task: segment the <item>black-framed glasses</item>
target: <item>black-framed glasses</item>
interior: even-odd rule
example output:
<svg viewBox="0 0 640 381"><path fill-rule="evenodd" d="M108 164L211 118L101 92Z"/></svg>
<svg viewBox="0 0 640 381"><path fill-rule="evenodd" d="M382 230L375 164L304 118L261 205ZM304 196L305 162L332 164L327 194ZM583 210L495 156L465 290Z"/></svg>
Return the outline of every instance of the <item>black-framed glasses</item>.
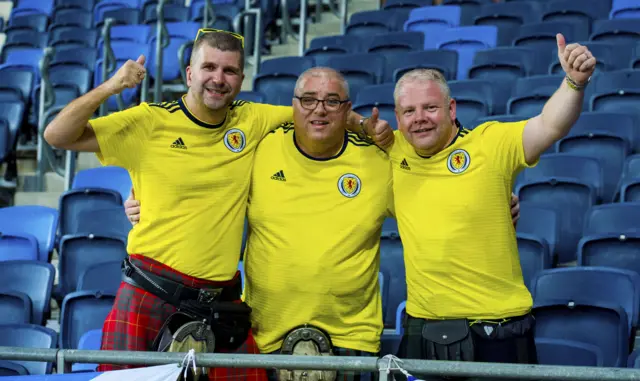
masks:
<svg viewBox="0 0 640 381"><path fill-rule="evenodd" d="M324 100L308 96L304 96L300 97L298 96L294 96L295 99L298 99L302 107L308 110L315 110L318 104L318 103L322 103L324 108L328 111L335 111L339 110L342 105L350 101L350 99L342 100L335 98L324 99Z"/></svg>
<svg viewBox="0 0 640 381"><path fill-rule="evenodd" d="M237 33L219 29L211 28L202 28L198 30L197 35L194 41L198 40L202 35L207 33L214 32L219 32L228 34L240 40L243 50L244 48L244 37L241 35Z"/></svg>

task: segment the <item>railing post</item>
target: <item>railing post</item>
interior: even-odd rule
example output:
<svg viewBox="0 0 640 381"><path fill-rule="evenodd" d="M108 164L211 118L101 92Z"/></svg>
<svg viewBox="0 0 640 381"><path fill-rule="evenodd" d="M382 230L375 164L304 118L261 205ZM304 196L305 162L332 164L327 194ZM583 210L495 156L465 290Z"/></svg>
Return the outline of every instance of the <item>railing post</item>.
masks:
<svg viewBox="0 0 640 381"><path fill-rule="evenodd" d="M341 35L344 35L346 31L347 21L348 14L347 3L348 0L340 0L340 15L341 31Z"/></svg>
<svg viewBox="0 0 640 381"><path fill-rule="evenodd" d="M163 51L164 43L163 39L164 35L164 20L163 15L165 0L160 0L157 5L156 12L157 12L156 33L155 71L154 86L154 102L158 103L162 102L163 66ZM167 40L169 37L167 34Z"/></svg>
<svg viewBox="0 0 640 381"><path fill-rule="evenodd" d="M102 30L103 45L102 50L103 50L102 59L102 82L106 82L109 72L109 67L111 64L111 57L112 51L110 46L111 42L110 37L110 31L114 20L108 17L104 22ZM99 116L103 116L107 114L107 104L108 100L100 104L99 111Z"/></svg>
<svg viewBox="0 0 640 381"><path fill-rule="evenodd" d="M299 35L298 39L299 45L299 56L303 56L306 49L307 20L307 16L308 0L301 0L301 5L299 23ZM317 0L320 1L322 0Z"/></svg>
<svg viewBox="0 0 640 381"><path fill-rule="evenodd" d="M261 61L262 36L263 31L262 28L262 12L261 8L254 8L255 18L256 18L255 25L255 31L254 54L254 62L253 69L254 67L253 77L257 76L260 67Z"/></svg>
<svg viewBox="0 0 640 381"><path fill-rule="evenodd" d="M47 96L51 92L48 67L55 51L53 47L47 47L39 63L39 70L41 74L38 115L38 127L37 154L36 182L35 186L37 191L42 192L44 189L44 176L49 166L47 165L45 149L47 149L43 134L46 127L45 122L45 110L52 101Z"/></svg>

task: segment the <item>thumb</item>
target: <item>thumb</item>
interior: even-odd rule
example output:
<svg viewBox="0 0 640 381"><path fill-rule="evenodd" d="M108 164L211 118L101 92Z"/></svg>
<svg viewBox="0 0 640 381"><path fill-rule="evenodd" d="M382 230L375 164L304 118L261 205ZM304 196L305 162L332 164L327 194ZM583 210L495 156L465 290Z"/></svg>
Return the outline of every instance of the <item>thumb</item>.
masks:
<svg viewBox="0 0 640 381"><path fill-rule="evenodd" d="M370 118L371 122L371 126L374 127L378 120L379 116L379 111L377 107L373 107L372 112Z"/></svg>
<svg viewBox="0 0 640 381"><path fill-rule="evenodd" d="M560 33L559 32L556 36L558 50L558 54L561 55L563 55L566 47L566 41L564 36Z"/></svg>
<svg viewBox="0 0 640 381"><path fill-rule="evenodd" d="M142 66L144 66L146 59L144 55L140 55L137 59L136 62Z"/></svg>
<svg viewBox="0 0 640 381"><path fill-rule="evenodd" d="M135 192L133 186L131 189L129 198L133 200L135 200Z"/></svg>

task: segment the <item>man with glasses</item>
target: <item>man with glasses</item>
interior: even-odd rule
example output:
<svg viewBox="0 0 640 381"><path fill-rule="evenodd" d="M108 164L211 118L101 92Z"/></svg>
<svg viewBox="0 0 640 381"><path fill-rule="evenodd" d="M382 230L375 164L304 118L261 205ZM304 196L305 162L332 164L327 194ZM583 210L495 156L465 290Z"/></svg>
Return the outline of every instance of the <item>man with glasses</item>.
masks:
<svg viewBox="0 0 640 381"><path fill-rule="evenodd" d="M345 126L351 107L347 83L341 74L329 68L312 68L299 76L293 96L294 123L285 123L265 137L259 144L251 177L248 211L249 231L244 261L246 275L244 300L252 309L251 320L256 342L262 353L357 356L376 356L380 349L380 338L383 328L381 300L378 281L380 236L384 219L393 214L392 177L390 162L386 154L372 142L347 131ZM270 374L273 378L299 380L305 372L309 381L337 379L341 380L372 379L369 373L348 372L294 371L280 370ZM128 199L126 213L139 221L139 203Z"/></svg>
<svg viewBox="0 0 640 381"><path fill-rule="evenodd" d="M110 115L90 120L99 105L125 89L138 86L146 74L144 56L128 61L110 79L65 107L45 129L45 139L53 146L67 150L95 152L102 164L124 167L129 171L138 198L144 205L145 220L132 229L128 243L129 256L123 265L124 280L118 292L114 306L103 326L102 350L177 350L198 344L208 343L207 351L211 351L211 337L215 334L215 351L258 353L249 328L249 308L239 301L241 292L238 265L250 174L257 144L267 133L292 117L292 108L234 101L243 82L244 52L242 37L228 32L201 30L196 39L187 73L188 92L177 101L154 104L144 103ZM355 130L367 129L378 143L385 146L392 135L390 127L381 122L376 127L351 112L348 123ZM211 378L241 378L262 379L266 375L262 369L211 369ZM205 328L185 324L189 318L215 309L218 318ZM101 365L100 371L123 368L115 365ZM166 333L175 338L167 341Z"/></svg>

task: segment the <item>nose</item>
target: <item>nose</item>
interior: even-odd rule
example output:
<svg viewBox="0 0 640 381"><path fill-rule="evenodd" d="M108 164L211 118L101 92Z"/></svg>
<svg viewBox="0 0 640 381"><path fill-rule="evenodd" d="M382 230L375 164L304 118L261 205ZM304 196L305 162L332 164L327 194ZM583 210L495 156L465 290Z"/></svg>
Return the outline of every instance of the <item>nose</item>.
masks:
<svg viewBox="0 0 640 381"><path fill-rule="evenodd" d="M217 84L222 84L223 82L223 73L221 69L218 69L213 71L211 77L213 82Z"/></svg>
<svg viewBox="0 0 640 381"><path fill-rule="evenodd" d="M321 115L326 115L327 113L324 102L318 102L318 103L316 106L316 107L313 112L316 114Z"/></svg>
<svg viewBox="0 0 640 381"><path fill-rule="evenodd" d="M424 122L427 121L427 112L421 108L417 108L414 114L414 123L415 123L419 124Z"/></svg>

